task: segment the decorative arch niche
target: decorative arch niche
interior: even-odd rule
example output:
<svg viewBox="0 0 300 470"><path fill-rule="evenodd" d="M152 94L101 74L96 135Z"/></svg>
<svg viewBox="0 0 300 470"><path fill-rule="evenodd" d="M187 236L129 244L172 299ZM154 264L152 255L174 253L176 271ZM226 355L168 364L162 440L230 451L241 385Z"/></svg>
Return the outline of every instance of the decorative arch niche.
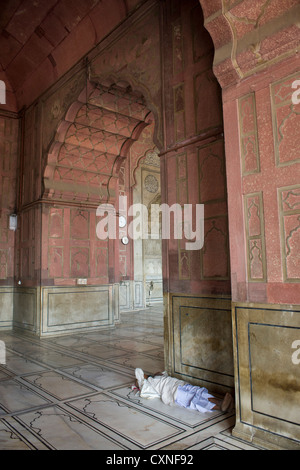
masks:
<svg viewBox="0 0 300 470"><path fill-rule="evenodd" d="M113 202L117 195L117 184L120 167L128 155L131 147L139 138L144 129L154 123L154 115L147 106L144 96L138 91L134 91L128 82L92 83L88 81L86 86L77 99L69 108L64 118L59 125L49 151L43 180L44 186L43 198L53 201L92 203Z"/></svg>

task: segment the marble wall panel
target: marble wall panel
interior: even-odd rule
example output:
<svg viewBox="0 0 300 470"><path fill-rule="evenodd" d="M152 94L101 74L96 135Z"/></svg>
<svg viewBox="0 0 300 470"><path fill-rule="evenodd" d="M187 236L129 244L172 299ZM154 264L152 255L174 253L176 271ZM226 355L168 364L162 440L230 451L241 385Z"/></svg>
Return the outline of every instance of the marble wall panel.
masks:
<svg viewBox="0 0 300 470"><path fill-rule="evenodd" d="M113 326L114 322L113 308L113 289L111 285L96 287L52 287L42 288L41 299L42 299L41 316L42 320L41 329L41 335L63 334L67 332Z"/></svg>
<svg viewBox="0 0 300 470"><path fill-rule="evenodd" d="M210 296L204 297L174 295L169 298L172 304L172 355L170 359L173 374L182 374L194 382L215 390L230 390L233 386L233 352L231 318L231 304L230 299Z"/></svg>
<svg viewBox="0 0 300 470"><path fill-rule="evenodd" d="M14 290L14 295L13 306L14 310L13 317L13 324L14 328L25 330L36 333L39 327L39 318L37 314L39 309L39 288L27 288L19 287Z"/></svg>
<svg viewBox="0 0 300 470"><path fill-rule="evenodd" d="M132 282L130 281L122 281L120 284L119 295L119 299L120 311L124 311L129 310L132 308L132 294L131 296Z"/></svg>
<svg viewBox="0 0 300 470"><path fill-rule="evenodd" d="M7 287L0 287L0 331L6 329L10 329L12 328L13 320L13 288Z"/></svg>
<svg viewBox="0 0 300 470"><path fill-rule="evenodd" d="M236 374L237 424L234 430L234 434L253 441L263 439L273 444L294 448L299 447L300 433L300 415L299 411L300 387L299 363L294 346L299 341L300 335L299 321L300 313L298 306L285 306L257 304L252 306L241 304L233 304L233 321L234 343L236 358ZM273 434L275 429L277 437Z"/></svg>
<svg viewBox="0 0 300 470"><path fill-rule="evenodd" d="M134 308L143 308L144 306L144 285L142 281L134 281Z"/></svg>

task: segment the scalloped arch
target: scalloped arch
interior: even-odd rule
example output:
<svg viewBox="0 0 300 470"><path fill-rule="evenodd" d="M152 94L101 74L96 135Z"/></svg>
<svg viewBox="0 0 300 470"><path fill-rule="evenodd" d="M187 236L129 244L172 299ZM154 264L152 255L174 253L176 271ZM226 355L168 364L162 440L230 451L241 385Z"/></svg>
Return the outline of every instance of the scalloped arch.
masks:
<svg viewBox="0 0 300 470"><path fill-rule="evenodd" d="M58 127L47 157L47 162L44 174L44 198L54 201L58 200L97 204L104 201L114 200L117 194L117 183L120 167L127 156L131 147L139 138L143 130L154 121L153 113L148 107L142 92L133 89L127 81L110 79L102 82L93 83L89 81L76 100L68 109L63 120Z"/></svg>

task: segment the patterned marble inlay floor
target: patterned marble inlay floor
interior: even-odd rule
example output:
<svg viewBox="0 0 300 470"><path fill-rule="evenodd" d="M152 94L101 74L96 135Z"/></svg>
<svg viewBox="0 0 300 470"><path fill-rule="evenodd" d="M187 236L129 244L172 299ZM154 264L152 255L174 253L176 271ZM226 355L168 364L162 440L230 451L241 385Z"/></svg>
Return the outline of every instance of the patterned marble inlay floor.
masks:
<svg viewBox="0 0 300 470"><path fill-rule="evenodd" d="M163 404L159 399L149 400L142 399L130 390L134 380L134 368L140 367L149 373L164 369L162 305L141 311L122 313L122 322L113 329L53 338L41 339L12 332L1 332L0 337L6 348L6 364L0 367L0 450L52 449L61 450L158 450L256 450L257 448L242 442L231 435L231 430L234 424L234 415L218 413L202 414L178 407L170 407Z"/></svg>

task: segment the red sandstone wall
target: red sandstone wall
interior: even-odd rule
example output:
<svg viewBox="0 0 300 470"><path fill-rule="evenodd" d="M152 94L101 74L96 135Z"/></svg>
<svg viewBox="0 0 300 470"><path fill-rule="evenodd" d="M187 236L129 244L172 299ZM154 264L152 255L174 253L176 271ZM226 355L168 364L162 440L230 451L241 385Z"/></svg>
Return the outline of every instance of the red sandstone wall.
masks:
<svg viewBox="0 0 300 470"><path fill-rule="evenodd" d="M105 94L103 98L101 89L95 91L92 84L87 85L91 108L86 114L86 71L76 71L42 97L27 111L24 123L25 131L25 142L22 157L23 179L22 184L22 233L20 237L19 275L23 285L74 285L79 278L86 279L88 284L102 284L117 282L124 277L133 278L132 246L125 247L118 242L101 242L96 235L96 225L99 220L96 216L97 206L103 202L115 203L118 210L118 194L130 195L130 168L129 161L116 158L120 153L125 157L131 144L139 135L137 124L140 119L142 128L150 109L135 102L134 96L122 99L122 90L118 90L117 97ZM110 51L109 62L106 49L94 58L91 65L91 83L107 83L114 74L122 78L122 73L116 73L118 67L124 68L124 63L128 68L125 79L129 79L134 94L140 90L137 83L142 72L145 92L155 96L153 107L156 114L160 98L159 39L159 11L157 7L141 22L139 18L130 33L125 29L121 40L113 45L117 52ZM141 136L136 152L145 153L148 148L147 138ZM102 97L111 111L102 113L95 107L103 105ZM156 125L156 137L161 138L161 122ZM151 149L154 129L152 125L151 130ZM99 196L103 187L104 199ZM97 77L98 70L103 77ZM148 52L154 59L149 60Z"/></svg>
<svg viewBox="0 0 300 470"><path fill-rule="evenodd" d="M96 237L96 212L92 209L81 209L74 207L61 206L53 207L43 206L43 235L42 272L43 284L50 285L53 283L56 285L71 285L76 283L76 279L81 278L88 279L90 284L107 284L109 281L109 242L101 241Z"/></svg>
<svg viewBox="0 0 300 470"><path fill-rule="evenodd" d="M0 119L0 285L13 285L14 275L15 238L15 233L9 230L9 216L16 211L17 195L17 187L16 183L18 159L18 148L19 120L1 116Z"/></svg>
<svg viewBox="0 0 300 470"><path fill-rule="evenodd" d="M226 156L229 208L229 217L233 300L237 302L249 302L299 304L300 298L299 282L300 278L299 251L299 151L300 147L299 132L299 104L292 102L293 91L292 84L300 78L299 71L300 63L298 52L300 33L295 20L299 15L299 2L295 0L268 1L264 0L246 0L238 3L200 0L205 16L205 25L213 38L215 49L214 71L223 88L223 100L226 146Z"/></svg>
<svg viewBox="0 0 300 470"><path fill-rule="evenodd" d="M212 70L214 50L211 38L203 26L203 14L198 1L189 0L184 2L174 1L166 3L166 18L164 44L164 69L166 100L166 141L162 159L164 168L162 177L166 188L163 197L168 204L204 204L205 216L205 242L202 250L193 252L185 249L185 239L179 243L175 240L165 244L164 250L169 262L164 265L164 278L169 280L165 285L165 289L172 292L193 293L199 294L208 293L230 294L229 242L228 235L226 178L221 90Z"/></svg>
<svg viewBox="0 0 300 470"><path fill-rule="evenodd" d="M226 135L229 198L231 229L231 259L233 278L233 300L267 303L300 304L299 225L299 200L300 194L299 177L300 173L299 154L300 145L299 134L299 105L292 102L293 89L291 84L300 77L297 60L287 60L284 65L274 66L258 80L254 76L241 86L228 89L224 94L225 129Z"/></svg>
<svg viewBox="0 0 300 470"><path fill-rule="evenodd" d="M299 15L299 2L295 0L245 0L241 2L229 2L200 0L205 16L205 25L212 37L215 47L214 71L223 88L223 100L226 146L232 284L233 301L299 304L300 298L299 281L300 277L299 254L299 212L298 208L299 192L299 104L292 103L293 82L300 79L299 70L300 63L298 52L300 33L295 20Z"/></svg>

